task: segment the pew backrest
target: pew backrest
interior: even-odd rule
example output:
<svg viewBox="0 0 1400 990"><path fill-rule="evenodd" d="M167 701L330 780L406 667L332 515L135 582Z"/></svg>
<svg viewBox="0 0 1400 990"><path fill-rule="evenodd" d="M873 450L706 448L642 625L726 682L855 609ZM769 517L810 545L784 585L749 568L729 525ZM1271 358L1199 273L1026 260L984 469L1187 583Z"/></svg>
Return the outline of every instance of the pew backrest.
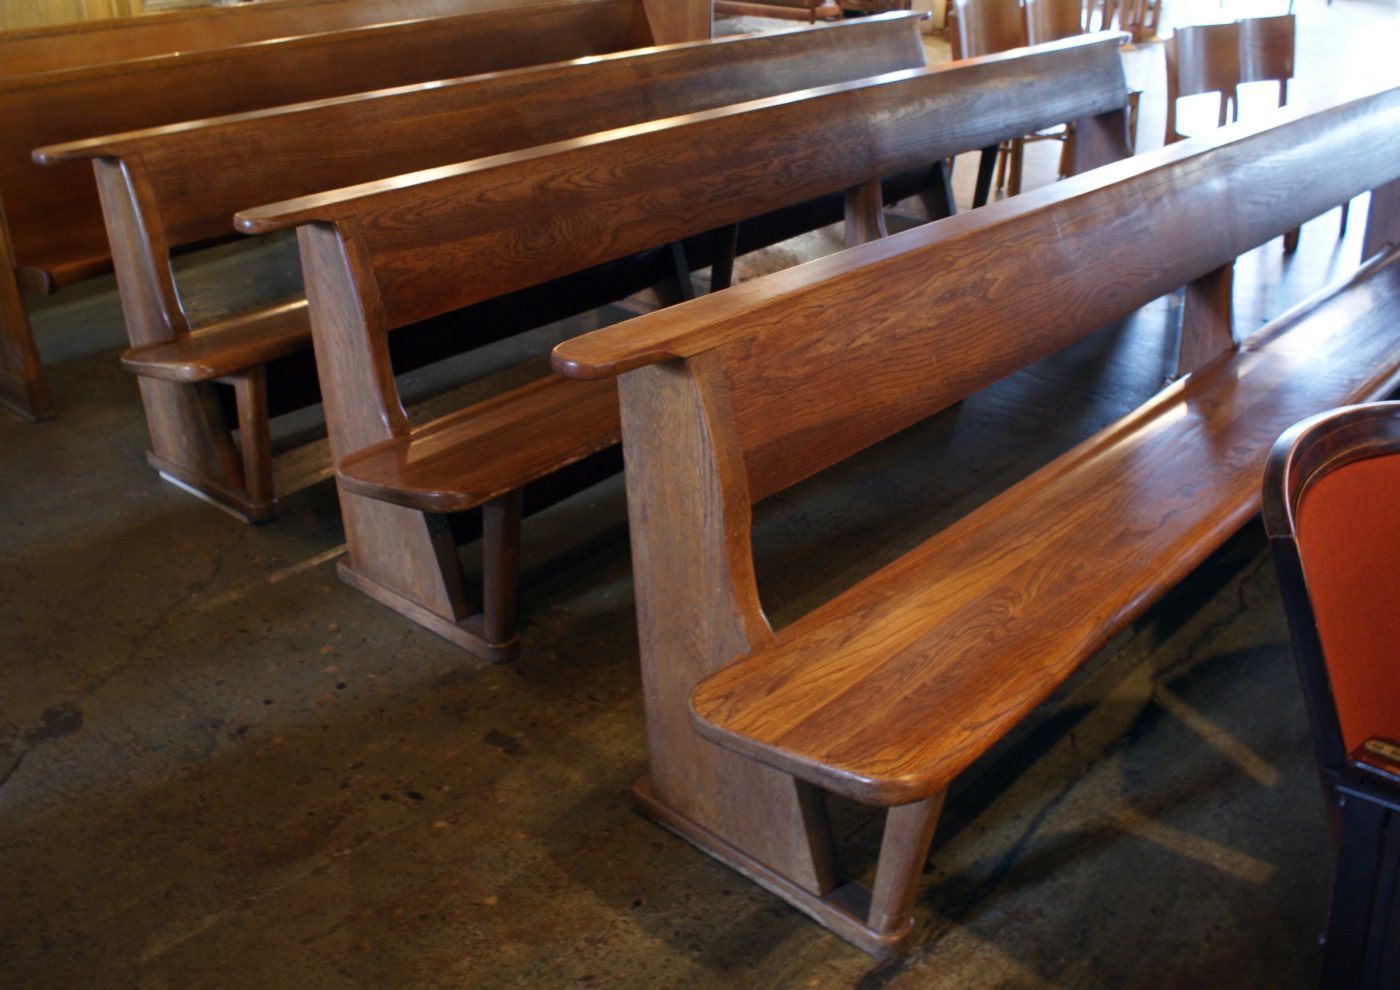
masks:
<svg viewBox="0 0 1400 990"><path fill-rule="evenodd" d="M1191 143L1113 164L948 220L912 230L629 322L624 330L601 330L557 346L553 366L562 374L583 378L611 377L675 362L726 394L726 424L716 435L733 441L717 463L743 465L742 478L731 478L753 502L773 494L970 395L1173 290L1209 278L1243 253L1352 197L1400 178L1400 89L1390 89L1309 114L1297 109L1248 127L1237 125ZM1229 345L1227 292L1213 315L1182 334L1204 333L1215 343L1194 351L1203 363ZM1302 154L1333 168L1281 170L1280 163ZM1371 236L1368 251L1383 247Z"/></svg>
<svg viewBox="0 0 1400 990"><path fill-rule="evenodd" d="M272 0L229 7L203 7L5 31L0 32L0 77L10 77L161 55L218 48L277 38L293 37L365 25L455 15L500 6L499 0Z"/></svg>
<svg viewBox="0 0 1400 990"><path fill-rule="evenodd" d="M95 138L38 149L33 157L44 165L95 158L101 187L117 184L128 191L128 202L106 207L113 251L153 246L156 237L130 237L119 227L121 216L133 216L170 249L230 232L232 215L241 208L609 130L645 121L924 65L917 15L898 13L816 27L679 44L359 94ZM218 182L197 181L218 174Z"/></svg>
<svg viewBox="0 0 1400 990"><path fill-rule="evenodd" d="M415 173L239 212L237 225L248 234L310 226L336 228L371 271L384 330L398 326L827 193L860 186L889 173L1068 120L1087 119L1081 152L1107 161L1124 156L1123 111L1127 94L1116 35L1061 41L1044 46L763 99Z"/></svg>
<svg viewBox="0 0 1400 990"><path fill-rule="evenodd" d="M79 162L38 168L29 156L34 147L170 122L369 90L641 47L651 42L641 0L569 0L484 10L457 16L371 26L181 55L171 55L0 81L0 188L16 258L27 288L40 289L105 268L109 256L96 193L88 168Z"/></svg>

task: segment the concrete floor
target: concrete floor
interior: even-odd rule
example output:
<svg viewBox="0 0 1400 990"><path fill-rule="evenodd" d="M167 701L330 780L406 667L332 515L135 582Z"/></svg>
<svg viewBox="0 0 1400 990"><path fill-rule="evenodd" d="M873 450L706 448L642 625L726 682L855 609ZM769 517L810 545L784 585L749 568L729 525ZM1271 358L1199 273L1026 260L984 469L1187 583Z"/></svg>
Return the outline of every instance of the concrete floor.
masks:
<svg viewBox="0 0 1400 990"><path fill-rule="evenodd" d="M621 484L609 481L527 523L524 652L514 665L489 668L336 581L333 564L342 544L333 491L313 446L278 465L293 488L275 525L247 527L158 480L143 463L145 432L134 385L115 363L123 333L110 281L94 281L35 307L61 417L43 425L0 423L0 987L280 988L435 987L1286 988L1312 984L1331 873L1330 842L1283 620L1259 527L1249 526L956 786L917 903L918 934L906 959L878 964L631 810L627 791L646 763ZM1176 303L1170 299L759 508L756 547L762 591L775 624L789 621L1148 397L1172 368ZM1335 212L1305 227L1298 256L1284 260L1276 241L1242 263L1237 293L1244 327L1263 321L1355 261L1363 199L1346 240L1337 241ZM1363 0L1302 0L1298 97L1358 50L1397 26L1394 9ZM879 834L878 816L844 804L834 810L852 872L868 868ZM543 354L561 331L551 329L466 362L482 390L510 376L500 368L524 353ZM237 275L227 252L190 269L192 300ZM1144 44L1130 57L1149 85L1161 50ZM830 232L790 245L791 258L832 249ZM1144 147L1160 141L1161 109L1144 109ZM279 424L285 447L306 439L301 421ZM749 272L785 259L777 252L749 262Z"/></svg>

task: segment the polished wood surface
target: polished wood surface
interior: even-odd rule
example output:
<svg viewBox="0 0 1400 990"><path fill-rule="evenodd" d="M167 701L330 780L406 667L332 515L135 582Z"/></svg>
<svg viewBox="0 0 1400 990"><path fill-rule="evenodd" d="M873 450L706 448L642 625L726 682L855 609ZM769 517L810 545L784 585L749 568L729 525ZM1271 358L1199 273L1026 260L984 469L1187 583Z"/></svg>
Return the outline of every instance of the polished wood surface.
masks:
<svg viewBox="0 0 1400 990"><path fill-rule="evenodd" d="M559 438L550 438L543 419L530 446L509 451L509 436L528 436L528 415L500 405L491 409L512 424L490 448L510 455L489 464L473 448L444 453L444 438L486 442L465 417L442 429L407 430L388 366L385 342L393 329L679 240L826 194L875 183L887 172L940 160L947 154L1038 122L1092 114L1120 121L1124 89L1116 43L1110 39L1093 44L1072 43L935 70L912 70L629 127L239 212L239 228L257 234L297 226L309 285L341 306L356 300L354 316L320 316L312 295L312 326L333 451L348 475L340 491L350 550L347 564L367 586L390 589L383 602L414 601L411 583L438 586L424 575L444 567L444 559L432 553L412 562L389 522L350 525L366 495L427 511L465 508L509 481L563 467L584 451L607 445L616 434L615 414L576 418ZM1014 98L1007 81L1047 80L1029 108ZM372 574L363 560L399 554L392 569ZM869 200L857 223L862 236L876 236L879 225L863 221ZM1106 161L1122 154L1122 143L1100 146ZM363 540L381 549L361 556L356 549ZM511 406L536 400L519 392L508 401ZM461 636L454 640L480 652L480 646Z"/></svg>
<svg viewBox="0 0 1400 990"><path fill-rule="evenodd" d="M206 381L310 347L310 324L289 322L282 306L231 317L214 326L192 328L179 304L169 252L229 233L232 214L242 207L456 161L480 158L646 120L924 64L915 17L896 14L826 27L660 47L336 98L89 139L38 149L34 158L53 165L94 158L111 253L115 260L132 350L125 357L126 366L137 374L190 383ZM183 481L227 505L227 493L240 491L239 477L216 475L199 485L200 465L227 465L207 453L209 438L233 429L217 405L200 400L201 388L144 387L153 440L165 463L184 463ZM253 519L271 514L272 501L243 498L228 507ZM185 417L151 410L152 404L192 407ZM201 418L216 417L196 431L186 428L187 417ZM179 423L179 434L159 434L159 423ZM266 340L259 340L258 324L266 324Z"/></svg>
<svg viewBox="0 0 1400 990"><path fill-rule="evenodd" d="M357 234L374 252L393 259L378 274L389 324L401 324L487 295L618 257L683 234L728 224L833 189L850 188L885 174L999 141L1004 136L1083 117L1121 116L1127 95L1115 35L1061 41L1050 45L754 102L426 171L238 213L238 227L257 234L309 223L335 223L354 217ZM530 249L542 229L557 230L570 247L545 260ZM559 209L559 190L569 189L568 207ZM410 211L415 221L411 230L401 221Z"/></svg>
<svg viewBox="0 0 1400 990"><path fill-rule="evenodd" d="M474 615L461 596L457 562L438 532L445 524L440 513L480 506L501 522L500 553L485 545L486 602L514 603L514 534L518 529L520 484L569 467L587 454L616 443L617 414L613 389L585 389L557 380L529 386L414 431L407 428L388 360L388 332L589 268L595 261L622 260L645 248L666 251L681 237L707 234L725 220L713 216L734 192L717 162L706 191L683 205L656 197L644 227L621 213L600 231L559 229L549 211L597 208L629 190L630 172L590 175L567 150L595 143L590 136L540 146L537 152L504 153L478 160L506 179L519 160L531 162L552 192L524 213L461 195L449 182L458 165L417 173L443 179L425 184L389 179L311 198L338 203L338 224L309 223L280 205L239 213L242 230L257 230L246 216L256 214L264 228L297 226L332 452L347 474L339 489L349 551L340 571L347 581L471 651L494 660L512 655L517 635L512 621L490 609ZM870 70L872 57L894 68L923 58L913 19L894 17L857 25L711 45L727 64L718 71L698 48L693 53L694 78L681 82L665 64L655 72L656 102L650 102L646 71L615 83L613 89L636 89L641 104L603 102L612 121L630 111L724 98L740 90L789 84L797 73L809 79ZM606 133L625 143L663 132L676 149L698 147L687 115L661 125L637 124ZM509 230L530 260L502 276L502 259L470 238L497 227ZM579 120L555 124L557 85L537 92L542 124L575 134ZM421 280L399 276L431 258L445 280L420 299ZM814 193L842 189L836 177L799 175L786 181ZM787 44L807 46L807 62L762 59ZM760 54L749 64L750 82L736 81L746 48ZM484 339L469 326L456 330L461 349ZM598 71L590 65L577 67L581 94ZM842 37L874 39L874 49L838 44ZM393 194L395 219L386 221L381 203ZM611 247L608 255L593 255L595 235ZM498 111L509 118L519 99ZM389 240L370 235L394 228ZM753 212L759 215L776 204L762 203ZM710 85L716 71L729 81Z"/></svg>
<svg viewBox="0 0 1400 990"><path fill-rule="evenodd" d="M714 0L714 13L718 16L733 17L746 16L802 20L812 23L824 18L838 18L842 16L842 7L833 0Z"/></svg>
<svg viewBox="0 0 1400 990"><path fill-rule="evenodd" d="M693 697L702 732L831 790L874 804L895 805L937 794L1115 634L1204 559L1259 508L1258 480L1273 439L1297 419L1321 408L1388 394L1400 381L1400 263L1348 287L1286 327L1274 323L1261 341L1248 341L1235 361L1191 375L1149 404L848 592L779 633L772 645L704 682ZM1349 327L1345 353L1334 353L1337 326ZM1327 375L1298 375L1309 362L1327 367Z"/></svg>
<svg viewBox="0 0 1400 990"><path fill-rule="evenodd" d="M110 258L93 182L85 165L74 161L38 168L29 156L34 147L101 134L391 86L635 48L652 42L640 0L572 0L487 10L458 16L363 27L183 54L175 54L0 80L0 193L3 197L16 274L0 278L0 294L10 295L2 311L22 310L19 288L49 292L63 284L110 269ZM6 343L0 358L18 354L38 360L28 322L7 320L0 328ZM19 411L38 416L51 411L30 408L24 395L11 390L0 399ZM29 362L5 366L0 381L25 377Z"/></svg>
<svg viewBox="0 0 1400 990"><path fill-rule="evenodd" d="M619 377L639 627L652 766L641 804L648 813L875 955L899 950L902 892L923 863L923 818L915 813L1135 615L1209 553L1257 508L1257 470L1278 429L1309 409L1382 393L1400 383L1400 268L1394 244L1356 276L1235 345L1222 272L1236 256L1341 200L1400 179L1399 88L1310 114L1289 110L1276 127L1240 126L1105 168L558 345L555 370L585 378ZM866 447L1184 284L1195 284L1192 323L1183 327L1186 376L1132 414L842 595L773 635L762 612L750 546L750 504ZM875 878L884 906L800 865L831 844L817 816L777 837L764 809L794 816L794 795L716 755L713 741L806 784L904 811L888 820L882 859L897 875ZM774 865L774 848L801 854L797 873ZM1372 212L1375 229L1394 234L1395 217ZM1343 148L1347 169L1320 169Z"/></svg>
<svg viewBox="0 0 1400 990"><path fill-rule="evenodd" d="M0 32L0 78L184 52L221 48L251 42L299 36L365 25L453 15L502 7L500 0L267 0L238 6L197 8L44 26ZM521 4L548 0L521 0Z"/></svg>
<svg viewBox="0 0 1400 990"><path fill-rule="evenodd" d="M1167 79L1167 116L1164 143L1171 143L1186 137L1177 129L1177 100L1183 97L1215 92L1219 94L1218 126L1223 126L1231 116L1238 117L1236 88L1240 78L1239 57L1240 44L1238 23L1230 23L1183 26L1176 29L1164 44Z"/></svg>

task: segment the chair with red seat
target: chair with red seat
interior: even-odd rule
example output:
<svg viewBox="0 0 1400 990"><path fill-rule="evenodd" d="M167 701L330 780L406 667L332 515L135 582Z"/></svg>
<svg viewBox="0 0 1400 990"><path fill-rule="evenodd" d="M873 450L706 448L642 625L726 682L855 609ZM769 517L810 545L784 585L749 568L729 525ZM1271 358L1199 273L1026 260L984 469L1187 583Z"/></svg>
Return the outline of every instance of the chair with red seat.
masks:
<svg viewBox="0 0 1400 990"><path fill-rule="evenodd" d="M1393 988L1400 985L1400 496L1400 401L1343 408L1305 420L1284 434L1274 447L1264 477L1263 509L1313 732L1318 763L1340 833L1338 861L1324 955L1323 986Z"/></svg>

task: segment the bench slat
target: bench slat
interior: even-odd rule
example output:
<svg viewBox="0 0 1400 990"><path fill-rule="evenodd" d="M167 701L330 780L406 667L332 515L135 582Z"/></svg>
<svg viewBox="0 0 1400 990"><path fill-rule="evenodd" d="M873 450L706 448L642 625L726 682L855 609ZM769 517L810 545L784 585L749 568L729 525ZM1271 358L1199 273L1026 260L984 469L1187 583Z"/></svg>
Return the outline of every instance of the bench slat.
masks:
<svg viewBox="0 0 1400 990"><path fill-rule="evenodd" d="M369 447L341 459L337 474L344 488L357 494L429 512L441 513L468 510L618 443L619 419L616 385L612 382L580 382L551 375L496 397L451 413L405 436Z"/></svg>
<svg viewBox="0 0 1400 990"><path fill-rule="evenodd" d="M867 803L894 806L934 795L1054 690L1093 652L1182 578L1257 510L1262 466L1273 441L1288 425L1326 408L1385 395L1395 387L1400 354L1400 255L1392 254L1379 271L1288 313L1246 342L1238 354L1183 379L1147 404L884 569L777 634L771 644L700 683L692 699L700 733L774 766Z"/></svg>

